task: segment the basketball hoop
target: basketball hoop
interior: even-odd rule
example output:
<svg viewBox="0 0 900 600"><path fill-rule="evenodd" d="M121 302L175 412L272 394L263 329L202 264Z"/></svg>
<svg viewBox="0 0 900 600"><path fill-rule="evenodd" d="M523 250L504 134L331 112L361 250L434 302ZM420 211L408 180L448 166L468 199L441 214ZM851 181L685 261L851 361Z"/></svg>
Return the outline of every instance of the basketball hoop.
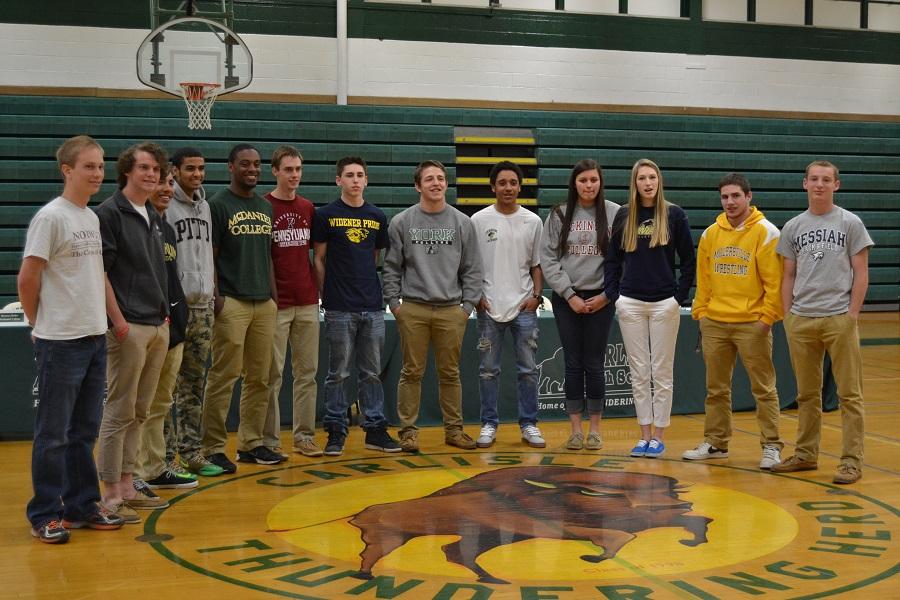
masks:
<svg viewBox="0 0 900 600"><path fill-rule="evenodd" d="M188 125L189 129L211 129L210 111L217 97L215 90L221 85L214 83L182 82L178 84L182 90L182 95L187 107L188 115Z"/></svg>

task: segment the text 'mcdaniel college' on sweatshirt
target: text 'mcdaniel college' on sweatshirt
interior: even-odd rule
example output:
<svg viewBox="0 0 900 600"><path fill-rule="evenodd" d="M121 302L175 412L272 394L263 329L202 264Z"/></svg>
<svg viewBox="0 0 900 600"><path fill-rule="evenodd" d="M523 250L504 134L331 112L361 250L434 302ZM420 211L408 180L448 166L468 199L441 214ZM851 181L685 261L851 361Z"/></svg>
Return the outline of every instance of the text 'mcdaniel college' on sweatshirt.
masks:
<svg viewBox="0 0 900 600"><path fill-rule="evenodd" d="M770 326L784 317L781 299L781 286L783 263L776 250L780 235L779 230L755 207L751 207L751 214L738 229L733 228L724 213L720 214L714 223L705 230L699 243L697 259L697 286L692 308L692 317L697 320L707 317L718 322L739 323L761 321Z"/></svg>

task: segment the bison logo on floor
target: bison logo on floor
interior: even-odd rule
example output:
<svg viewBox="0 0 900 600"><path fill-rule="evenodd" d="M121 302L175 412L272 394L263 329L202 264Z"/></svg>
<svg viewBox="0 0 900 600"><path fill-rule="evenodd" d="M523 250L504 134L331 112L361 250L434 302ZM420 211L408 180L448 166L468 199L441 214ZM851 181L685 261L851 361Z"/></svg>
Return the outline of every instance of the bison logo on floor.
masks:
<svg viewBox="0 0 900 600"><path fill-rule="evenodd" d="M365 547L362 552L359 576L369 579L373 567L379 560L414 538L432 535L458 535L461 539L441 547L447 560L470 569L484 583L509 583L493 576L478 565L478 557L492 548L534 538L589 541L600 549L598 553L582 555L581 559L594 563L615 557L619 550L640 532L657 527L683 527L691 536L679 542L687 547L707 543L707 528L712 518L687 514L693 506L678 496L684 488L676 479L655 474L603 472L582 468L549 467L511 467L483 473L420 498L371 506L354 515L349 522L360 530Z"/></svg>

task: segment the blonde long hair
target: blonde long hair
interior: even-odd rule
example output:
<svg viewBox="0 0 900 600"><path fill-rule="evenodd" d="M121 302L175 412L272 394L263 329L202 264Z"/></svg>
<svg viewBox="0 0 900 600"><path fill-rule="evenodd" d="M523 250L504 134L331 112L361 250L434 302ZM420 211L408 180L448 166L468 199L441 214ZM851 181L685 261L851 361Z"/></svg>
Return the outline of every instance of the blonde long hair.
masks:
<svg viewBox="0 0 900 600"><path fill-rule="evenodd" d="M638 226L638 216L640 205L640 196L637 188L636 181L638 170L642 167L650 167L656 172L658 179L658 186L656 196L654 200L655 204L654 217L655 227L650 239L650 248L669 244L668 206L664 196L662 175L657 164L648 159L639 159L633 166L630 180L628 202L628 215L623 229L622 244L622 249L627 252L634 252L637 248Z"/></svg>

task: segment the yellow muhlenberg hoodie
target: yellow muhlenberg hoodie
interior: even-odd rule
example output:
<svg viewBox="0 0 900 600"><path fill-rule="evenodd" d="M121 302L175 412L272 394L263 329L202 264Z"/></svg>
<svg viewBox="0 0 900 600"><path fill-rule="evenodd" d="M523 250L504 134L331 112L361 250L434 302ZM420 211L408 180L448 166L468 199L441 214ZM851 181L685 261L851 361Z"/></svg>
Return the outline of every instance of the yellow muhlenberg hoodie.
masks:
<svg viewBox="0 0 900 600"><path fill-rule="evenodd" d="M697 258L697 285L692 307L692 317L697 320L706 317L716 321L735 323L762 321L770 326L783 318L781 299L782 259L776 251L780 231L755 207L751 207L751 214L738 229L732 228L724 212L704 232L699 242Z"/></svg>

